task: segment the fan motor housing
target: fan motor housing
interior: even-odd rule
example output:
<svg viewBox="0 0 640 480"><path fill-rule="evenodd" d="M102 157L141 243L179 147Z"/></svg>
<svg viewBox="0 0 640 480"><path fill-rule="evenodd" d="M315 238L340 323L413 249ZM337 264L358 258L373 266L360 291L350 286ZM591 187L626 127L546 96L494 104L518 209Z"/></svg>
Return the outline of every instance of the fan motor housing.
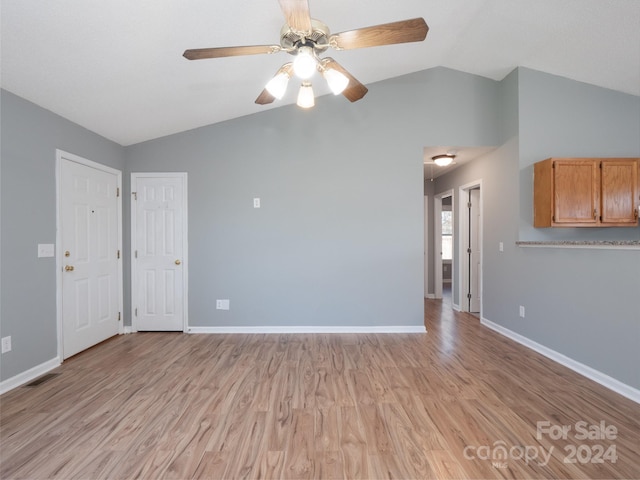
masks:
<svg viewBox="0 0 640 480"><path fill-rule="evenodd" d="M280 43L283 49L287 51L291 54L296 54L299 47L304 46L310 46L317 52L321 52L325 50L329 47L329 38L330 34L329 29L325 24L317 20L311 19L312 29L311 33L307 34L303 32L298 32L293 30L286 24L282 27L280 35Z"/></svg>

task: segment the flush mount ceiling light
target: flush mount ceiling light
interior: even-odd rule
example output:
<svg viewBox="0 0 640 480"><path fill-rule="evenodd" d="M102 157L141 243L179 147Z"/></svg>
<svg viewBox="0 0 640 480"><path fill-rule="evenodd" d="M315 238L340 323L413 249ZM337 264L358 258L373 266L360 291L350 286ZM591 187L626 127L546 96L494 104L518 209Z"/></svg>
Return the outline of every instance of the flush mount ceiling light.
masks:
<svg viewBox="0 0 640 480"><path fill-rule="evenodd" d="M437 165L441 167L444 167L450 165L453 161L455 159L456 155L452 154L440 154L442 155L437 155L432 157L433 162Z"/></svg>
<svg viewBox="0 0 640 480"><path fill-rule="evenodd" d="M341 94L351 102L359 101L368 92L367 88L334 60L330 58L321 59L320 56L329 48L343 50L424 41L429 29L423 18L416 18L373 26L332 34L324 23L311 18L309 9L308 0L278 0L287 23L282 28L280 34L280 45L262 45L190 49L185 51L183 55L186 59L193 60L259 54L270 54L283 51L294 56L294 61L283 65L254 102L263 106L283 97L289 80L294 73L304 82L298 97L299 99L304 89L304 97L308 99L308 91L312 92L311 85L308 81L316 71L320 72L335 95Z"/></svg>

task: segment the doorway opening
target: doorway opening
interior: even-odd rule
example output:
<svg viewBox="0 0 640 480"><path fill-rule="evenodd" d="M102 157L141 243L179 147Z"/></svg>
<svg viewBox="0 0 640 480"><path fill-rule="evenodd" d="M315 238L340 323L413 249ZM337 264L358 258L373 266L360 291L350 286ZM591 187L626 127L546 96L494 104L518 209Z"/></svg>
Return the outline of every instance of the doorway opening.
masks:
<svg viewBox="0 0 640 480"><path fill-rule="evenodd" d="M443 294L447 294L453 300L452 294L454 283L453 275L455 262L453 254L455 241L454 233L455 219L455 215L453 190L449 190L434 196L434 276L435 288L434 296L438 299L443 299Z"/></svg>

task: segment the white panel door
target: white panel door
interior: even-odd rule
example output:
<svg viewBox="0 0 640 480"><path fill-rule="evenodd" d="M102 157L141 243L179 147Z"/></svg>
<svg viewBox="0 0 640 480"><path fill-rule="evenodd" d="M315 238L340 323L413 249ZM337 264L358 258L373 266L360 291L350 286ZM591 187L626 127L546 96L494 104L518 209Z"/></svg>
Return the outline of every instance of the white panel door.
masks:
<svg viewBox="0 0 640 480"><path fill-rule="evenodd" d="M481 266L480 262L481 256L481 239L480 235L481 229L480 204L480 189L473 189L469 191L469 199L470 203L469 216L470 221L469 228L470 253L469 264L470 268L469 281L469 312L476 313L480 312L480 305L481 299L480 284Z"/></svg>
<svg viewBox="0 0 640 480"><path fill-rule="evenodd" d="M62 338L63 358L67 358L119 333L120 317L119 237L118 196L118 175L72 161L66 158L60 158L59 222L62 259Z"/></svg>
<svg viewBox="0 0 640 480"><path fill-rule="evenodd" d="M133 287L134 329L140 331L185 331L186 291L186 200L186 174L168 174L161 176L150 174L132 174L133 202L133 253L134 275Z"/></svg>

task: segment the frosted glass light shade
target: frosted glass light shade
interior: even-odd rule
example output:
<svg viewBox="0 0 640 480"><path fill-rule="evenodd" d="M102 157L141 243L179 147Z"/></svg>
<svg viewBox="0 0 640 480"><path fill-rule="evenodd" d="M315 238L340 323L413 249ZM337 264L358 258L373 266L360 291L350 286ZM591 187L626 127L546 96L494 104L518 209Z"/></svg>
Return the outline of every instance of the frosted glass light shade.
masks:
<svg viewBox="0 0 640 480"><path fill-rule="evenodd" d="M307 83L303 83L300 88L297 99L297 105L302 108L310 108L314 106L315 102L313 90L311 84Z"/></svg>
<svg viewBox="0 0 640 480"><path fill-rule="evenodd" d="M345 75L338 71L334 69L328 69L324 71L323 75L327 82L330 88L334 95L338 95L342 93L349 84L349 79Z"/></svg>
<svg viewBox="0 0 640 480"><path fill-rule="evenodd" d="M441 156L432 157L435 164L441 167L447 166L451 164L453 162L454 156L445 155L441 155Z"/></svg>
<svg viewBox="0 0 640 480"><path fill-rule="evenodd" d="M314 55L312 47L301 47L298 51L297 55L293 63L293 69L295 74L300 78L304 80L310 78L316 70L317 66L317 62Z"/></svg>
<svg viewBox="0 0 640 480"><path fill-rule="evenodd" d="M279 73L270 80L265 87L267 91L277 99L282 99L286 91L289 79L289 75L284 72Z"/></svg>

